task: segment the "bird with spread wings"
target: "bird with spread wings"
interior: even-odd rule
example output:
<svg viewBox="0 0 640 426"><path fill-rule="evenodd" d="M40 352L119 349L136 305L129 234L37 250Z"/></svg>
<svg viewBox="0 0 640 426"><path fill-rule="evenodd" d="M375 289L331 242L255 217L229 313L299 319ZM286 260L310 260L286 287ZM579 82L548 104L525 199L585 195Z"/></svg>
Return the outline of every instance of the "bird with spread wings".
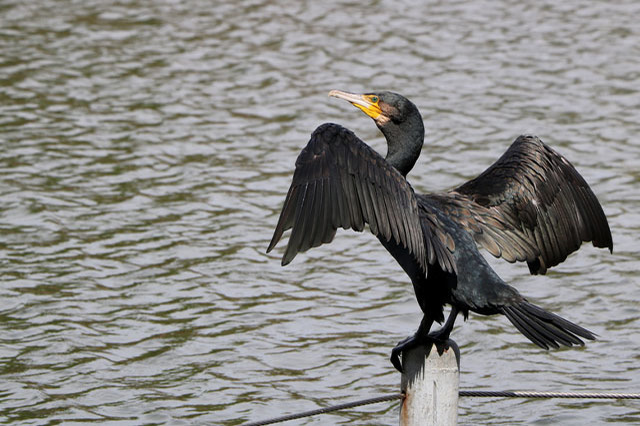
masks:
<svg viewBox="0 0 640 426"><path fill-rule="evenodd" d="M488 264L477 248L483 248L493 255L511 262L527 262L531 274L543 274L550 268L562 262L584 242L613 251L613 243L607 219L596 197L584 179L566 159L534 136L519 136L497 161L477 177L447 192L418 195L405 178L418 159L424 142L423 120L416 106L403 96L392 92L355 94L334 90L329 95L348 101L371 117L386 138L388 149L385 159L348 129L329 122L318 127L296 160L293 180L286 197L268 252L272 250L287 229L291 232L282 260L283 266L292 261L296 254L332 241L338 228L362 231L367 223L370 230L397 261L411 279L423 318L416 333L398 344L392 351L391 362L401 372L400 353L425 341L447 341L459 312L467 319L469 311L485 315L504 314L525 337L544 349L584 344L581 338L595 339L590 331L531 303L514 288L505 283ZM430 333L433 322L443 323L445 305L451 305L449 317L441 329Z"/></svg>

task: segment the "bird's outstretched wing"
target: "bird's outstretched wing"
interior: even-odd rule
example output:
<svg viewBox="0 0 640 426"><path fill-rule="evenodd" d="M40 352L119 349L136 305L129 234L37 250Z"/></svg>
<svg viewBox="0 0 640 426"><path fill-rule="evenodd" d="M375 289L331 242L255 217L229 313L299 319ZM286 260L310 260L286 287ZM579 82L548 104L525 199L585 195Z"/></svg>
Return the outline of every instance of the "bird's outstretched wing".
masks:
<svg viewBox="0 0 640 426"><path fill-rule="evenodd" d="M455 220L473 233L476 242L497 257L501 257L509 261L527 261L531 274L544 274L547 269L564 261L569 254L577 250L582 242L592 241L594 246L613 248L612 238L606 217L596 197L584 179L568 161L534 136L519 136L501 158L476 178L447 193L436 195L443 209Z"/></svg>
<svg viewBox="0 0 640 426"><path fill-rule="evenodd" d="M427 266L426 246L420 221L416 197L413 190L404 177L382 157L347 129L336 124L327 123L320 126L314 131L309 142L298 157L292 183L285 200L279 220L267 252L273 249L286 230L292 229L282 261L283 266L288 264L298 253L332 241L338 227L360 231L367 222L372 233L388 241L392 240L411 254L425 273Z"/></svg>

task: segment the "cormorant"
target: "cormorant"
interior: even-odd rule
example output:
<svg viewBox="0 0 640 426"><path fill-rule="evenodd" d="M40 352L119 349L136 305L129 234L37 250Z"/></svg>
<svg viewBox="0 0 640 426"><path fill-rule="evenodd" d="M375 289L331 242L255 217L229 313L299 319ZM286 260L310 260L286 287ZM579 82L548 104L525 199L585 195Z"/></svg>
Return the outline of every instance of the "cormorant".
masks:
<svg viewBox="0 0 640 426"><path fill-rule="evenodd" d="M469 311L485 315L504 314L523 335L542 348L583 345L581 338L595 339L590 331L528 302L516 289L506 284L492 269L478 250L478 246L509 262L526 261L531 274L544 274L549 268L562 262L584 242L592 241L593 246L613 248L609 226L601 206L589 186L569 161L534 136L519 136L497 161L477 177L450 191L431 194L416 194L406 178L421 153L424 137L423 121L417 107L402 95L386 91L361 95L333 90L328 95L346 100L371 117L386 138L388 151L385 159L348 129L329 122L318 127L297 159L293 179L267 252L271 251L287 229L292 229L281 265L287 265L298 253L332 241L338 227L362 231L365 223L410 277L419 304L424 316L416 333L398 344L392 351L391 361L398 370L402 371L399 355L404 350L426 341L444 341L448 339L459 312L467 319ZM450 315L441 330L429 333L434 321L443 323L445 304L451 305Z"/></svg>

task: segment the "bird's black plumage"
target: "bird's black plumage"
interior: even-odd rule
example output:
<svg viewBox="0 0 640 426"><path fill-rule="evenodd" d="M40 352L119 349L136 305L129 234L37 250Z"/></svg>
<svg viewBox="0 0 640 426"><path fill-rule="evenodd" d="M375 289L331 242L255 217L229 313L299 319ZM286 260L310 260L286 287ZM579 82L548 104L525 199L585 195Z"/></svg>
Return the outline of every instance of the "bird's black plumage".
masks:
<svg viewBox="0 0 640 426"><path fill-rule="evenodd" d="M582 344L581 338L594 339L593 333L528 302L517 290L505 283L492 269L478 250L478 246L510 262L527 261L531 274L544 274L547 269L563 261L583 243L591 240L594 246L612 249L613 245L608 223L599 202L585 181L569 162L534 136L519 136L502 157L476 178L448 192L421 195L415 193L405 177L414 165L423 146L424 130L422 119L415 105L401 95L385 92L357 95L333 90L330 95L347 100L373 118L387 140L388 151L385 159L341 125L327 123L317 128L296 161L296 170L268 251L272 250L287 229L292 229L282 262L285 266L300 252L332 241L338 227L363 231L365 222L410 278L424 316L416 334L402 342L392 352L392 363L401 370L398 356L401 351L425 339L448 339L458 313L503 314L531 341L544 348ZM443 322L445 304L453 306L449 318L440 331L429 334L433 322Z"/></svg>

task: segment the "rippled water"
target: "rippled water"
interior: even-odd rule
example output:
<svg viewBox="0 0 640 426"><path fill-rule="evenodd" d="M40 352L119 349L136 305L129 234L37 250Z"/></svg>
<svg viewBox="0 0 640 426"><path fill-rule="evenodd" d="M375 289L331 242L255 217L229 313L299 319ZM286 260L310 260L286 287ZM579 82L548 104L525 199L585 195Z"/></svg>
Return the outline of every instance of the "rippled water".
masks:
<svg viewBox="0 0 640 426"><path fill-rule="evenodd" d="M500 2L294 1L43 1L1 3L0 15L0 422L41 424L105 422L111 424L236 424L397 391L400 379L387 360L391 347L416 329L420 315L408 280L372 235L341 232L333 243L300 256L289 267L280 268L279 253L265 254L299 151L316 125L326 121L342 122L383 152L385 142L371 121L347 104L325 96L332 87L353 91L388 89L409 95L425 116L428 143L410 179L418 191L443 190L476 175L500 155L519 133L534 133L566 155L592 185L610 219L615 245L614 255L587 246L544 278L527 276L527 267L491 260L502 276L539 304L596 332L600 339L583 348L545 352L531 344L502 317L472 317L453 331L462 352L462 389L640 392L640 336L637 239L640 228L640 35L638 2ZM631 401L461 399L461 424L640 423L640 404ZM398 403L386 403L304 420L294 424L397 424Z"/></svg>

